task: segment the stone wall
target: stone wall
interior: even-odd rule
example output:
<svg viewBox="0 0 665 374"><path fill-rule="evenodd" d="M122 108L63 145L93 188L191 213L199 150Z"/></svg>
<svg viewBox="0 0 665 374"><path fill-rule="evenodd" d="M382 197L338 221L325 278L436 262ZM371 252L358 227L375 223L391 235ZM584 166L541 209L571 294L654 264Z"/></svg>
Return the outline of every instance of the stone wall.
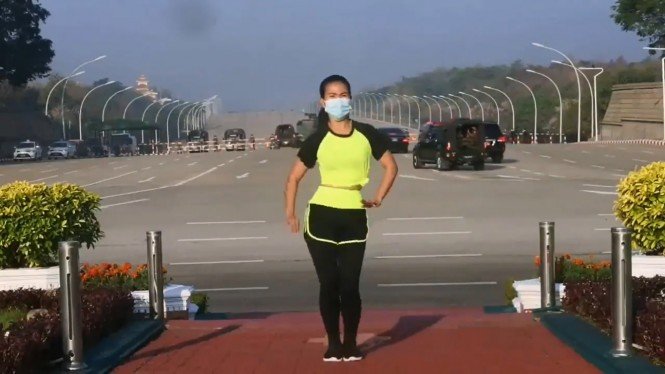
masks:
<svg viewBox="0 0 665 374"><path fill-rule="evenodd" d="M601 140L656 139L662 140L664 136L663 131L663 120L662 87L661 81L652 83L622 84L613 86L613 91L609 106L600 124L600 134Z"/></svg>

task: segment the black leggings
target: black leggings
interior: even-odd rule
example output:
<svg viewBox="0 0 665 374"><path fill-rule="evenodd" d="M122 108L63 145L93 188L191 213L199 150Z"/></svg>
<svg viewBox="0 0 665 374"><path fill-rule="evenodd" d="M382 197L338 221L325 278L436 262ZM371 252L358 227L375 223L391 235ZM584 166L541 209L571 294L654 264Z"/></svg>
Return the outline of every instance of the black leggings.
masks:
<svg viewBox="0 0 665 374"><path fill-rule="evenodd" d="M317 273L320 285L319 304L322 318L328 338L329 345L336 345L341 344L340 337L339 321L340 311L344 322L344 344L355 346L357 333L361 315L361 300L359 290L359 281L365 250L365 242L352 243L339 245L318 241L305 234L305 239Z"/></svg>

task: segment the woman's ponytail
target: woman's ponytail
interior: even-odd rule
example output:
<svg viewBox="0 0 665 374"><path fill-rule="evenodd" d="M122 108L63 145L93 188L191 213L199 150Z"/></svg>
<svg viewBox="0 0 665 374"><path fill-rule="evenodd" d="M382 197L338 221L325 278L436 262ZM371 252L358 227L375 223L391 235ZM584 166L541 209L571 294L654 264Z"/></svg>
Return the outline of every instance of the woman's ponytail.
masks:
<svg viewBox="0 0 665 374"><path fill-rule="evenodd" d="M324 108L322 108L319 110L317 122L318 120L318 129L321 130L327 130L329 122L329 116L327 112L326 112Z"/></svg>

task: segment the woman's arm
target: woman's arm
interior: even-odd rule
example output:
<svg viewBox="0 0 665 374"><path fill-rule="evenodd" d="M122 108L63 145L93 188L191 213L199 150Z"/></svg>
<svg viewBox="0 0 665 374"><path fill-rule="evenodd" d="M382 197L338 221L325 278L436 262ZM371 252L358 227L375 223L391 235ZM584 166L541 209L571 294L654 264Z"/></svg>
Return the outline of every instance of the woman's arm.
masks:
<svg viewBox="0 0 665 374"><path fill-rule="evenodd" d="M307 168L299 158L294 164L288 176L285 188L285 207L287 224L293 233L299 233L299 222L295 213L295 208L297 192L299 183L307 172Z"/></svg>
<svg viewBox="0 0 665 374"><path fill-rule="evenodd" d="M390 151L386 151L379 160L380 163L384 170L383 178L379 187L373 200L369 201L363 201L365 207L377 207L381 206L382 202L389 192L393 184L398 172L398 168L395 159Z"/></svg>

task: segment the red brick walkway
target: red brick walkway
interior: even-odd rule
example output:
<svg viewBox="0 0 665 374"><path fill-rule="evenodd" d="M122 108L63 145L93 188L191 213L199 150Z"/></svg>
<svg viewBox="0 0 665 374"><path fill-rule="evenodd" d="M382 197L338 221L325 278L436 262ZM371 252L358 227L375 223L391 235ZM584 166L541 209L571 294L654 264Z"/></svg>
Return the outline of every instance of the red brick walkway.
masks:
<svg viewBox="0 0 665 374"><path fill-rule="evenodd" d="M364 361L349 363L322 363L324 334L319 315L315 313L290 313L217 321L169 321L167 330L159 338L137 353L114 372L121 373L292 373L545 373L598 373L595 368L562 343L528 314L485 314L479 309L443 309L408 311L364 311L359 339L368 355Z"/></svg>

